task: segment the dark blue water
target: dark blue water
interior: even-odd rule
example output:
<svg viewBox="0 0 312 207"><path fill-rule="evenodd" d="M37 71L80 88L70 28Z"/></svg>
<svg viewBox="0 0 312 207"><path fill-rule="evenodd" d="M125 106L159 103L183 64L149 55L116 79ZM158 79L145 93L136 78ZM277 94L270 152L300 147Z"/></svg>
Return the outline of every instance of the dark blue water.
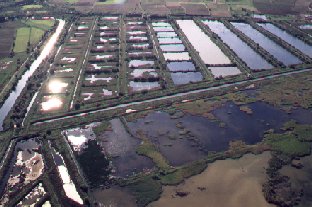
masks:
<svg viewBox="0 0 312 207"><path fill-rule="evenodd" d="M273 55L276 59L280 61L286 65L297 64L301 63L302 61L300 60L288 51L255 29L251 27L252 26L246 23L242 23L232 22L235 28L236 28L242 32L251 39L262 47L268 52Z"/></svg>
<svg viewBox="0 0 312 207"><path fill-rule="evenodd" d="M207 21L203 21L209 28L221 38L223 42L227 44L247 65L249 67L252 69L271 69L274 67L270 64L251 48L243 41L237 36L227 28L225 27L223 23L217 21L205 20Z"/></svg>
<svg viewBox="0 0 312 207"><path fill-rule="evenodd" d="M154 112L149 114L144 118L139 119L134 122L128 123L130 129L134 132L141 130L146 133L153 143L158 147L160 151L172 165L177 166L204 157L210 151L223 151L228 149L230 141L238 140L242 140L248 144L254 144L262 141L265 132L271 128L278 132L284 123L293 119L302 124L312 124L312 111L301 109L294 110L292 114L287 113L263 102L257 102L248 105L254 112L250 115L240 110L238 106L231 102L228 102L212 112L218 121L208 119L204 117L187 114L180 118L176 119L171 118L169 114L162 112ZM176 126L181 125L190 133L185 134ZM220 121L224 123L225 127L220 127Z"/></svg>
<svg viewBox="0 0 312 207"><path fill-rule="evenodd" d="M196 71L195 66L192 62L188 61L182 61L178 62L168 62L167 65L168 69L172 72L189 72Z"/></svg>
<svg viewBox="0 0 312 207"><path fill-rule="evenodd" d="M296 37L293 36L284 30L281 29L270 23L261 23L260 26L277 36L299 50L307 55L312 58L312 47Z"/></svg>
<svg viewBox="0 0 312 207"><path fill-rule="evenodd" d="M171 73L171 77L174 83L174 84L178 85L191 83L198 82L204 79L200 72L177 72L175 73Z"/></svg>

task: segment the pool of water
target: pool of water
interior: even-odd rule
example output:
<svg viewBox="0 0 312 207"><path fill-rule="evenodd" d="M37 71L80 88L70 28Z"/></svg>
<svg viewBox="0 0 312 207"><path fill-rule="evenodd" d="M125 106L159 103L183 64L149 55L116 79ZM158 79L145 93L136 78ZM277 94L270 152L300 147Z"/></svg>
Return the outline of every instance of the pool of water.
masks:
<svg viewBox="0 0 312 207"><path fill-rule="evenodd" d="M176 32L158 32L157 34L157 38L165 38L170 37L170 38L174 37L178 37L177 36Z"/></svg>
<svg viewBox="0 0 312 207"><path fill-rule="evenodd" d="M128 123L129 128L135 134L138 130L142 130L148 137L158 148L163 155L168 159L169 163L175 166L183 164L200 158L204 156L210 151L222 151L228 149L229 141L242 140L248 144L254 144L261 141L266 130L273 129L278 132L285 122L293 119L301 123L308 124L312 124L312 116L307 116L303 118L294 111L291 115L285 112L263 102L256 102L248 105L254 113L248 114L240 110L240 107L231 102L228 102L223 105L212 112L218 121L212 120L205 117L186 114L180 118L174 118L164 112L153 112L144 117ZM301 109L301 113L305 112L311 115L311 111ZM224 126L220 125L220 122L224 123Z"/></svg>
<svg viewBox="0 0 312 207"><path fill-rule="evenodd" d="M189 72L196 71L195 64L194 66L193 62L189 61L179 61L177 62L169 62L168 61L167 66L169 70L169 71L174 72Z"/></svg>
<svg viewBox="0 0 312 207"><path fill-rule="evenodd" d="M53 158L57 167L57 169L59 176L62 181L62 185L66 195L69 198L81 205L83 204L83 201L80 196L75 185L72 180L65 163L62 155L54 149L52 151Z"/></svg>
<svg viewBox="0 0 312 207"><path fill-rule="evenodd" d="M251 39L262 47L268 52L273 55L276 59L280 61L286 65L298 64L302 62L299 59L276 43L255 29L251 27L251 25L244 23L231 22L235 28L236 28L242 32Z"/></svg>
<svg viewBox="0 0 312 207"><path fill-rule="evenodd" d="M135 69L129 74L135 78L145 77L144 76L145 73L148 77L153 76L151 77L156 77L159 75L157 74L155 69Z"/></svg>
<svg viewBox="0 0 312 207"><path fill-rule="evenodd" d="M196 24L193 20L177 20L177 23L181 29L195 49L199 54L199 55L206 65L207 64L230 64L231 62L228 57L224 54L218 46L214 43L212 41Z"/></svg>
<svg viewBox="0 0 312 207"><path fill-rule="evenodd" d="M158 40L160 45L161 44L182 44L182 41L179 39L181 38L175 37L171 38L159 38Z"/></svg>
<svg viewBox="0 0 312 207"><path fill-rule="evenodd" d="M153 89L161 87L159 86L161 85L157 82L140 82L130 81L129 84L130 88L134 91L150 90Z"/></svg>
<svg viewBox="0 0 312 207"><path fill-rule="evenodd" d="M160 49L164 52L181 52L185 51L185 46L182 44L170 44L166 45L160 45Z"/></svg>
<svg viewBox="0 0 312 207"><path fill-rule="evenodd" d="M150 67L154 66L154 61L140 60L130 60L129 65L129 67L137 68L142 67Z"/></svg>
<svg viewBox="0 0 312 207"><path fill-rule="evenodd" d="M171 77L174 83L174 84L178 85L190 83L198 82L203 80L203 77L200 72L174 72L176 73L171 73Z"/></svg>
<svg viewBox="0 0 312 207"><path fill-rule="evenodd" d="M157 32L173 32L174 31L173 27L169 26L171 27L153 27L154 31Z"/></svg>
<svg viewBox="0 0 312 207"><path fill-rule="evenodd" d="M270 23L261 23L257 24L259 25L270 32L279 37L283 40L285 41L299 50L303 53L307 55L312 58L312 47L296 37L293 36L286 31L281 29Z"/></svg>
<svg viewBox="0 0 312 207"><path fill-rule="evenodd" d="M270 64L251 48L243 41L237 36L227 28L225 27L223 23L217 21L205 20L204 23L205 24L215 33L221 38L223 42L227 44L247 65L249 68L254 69L271 69L274 67Z"/></svg>
<svg viewBox="0 0 312 207"><path fill-rule="evenodd" d="M167 52L163 53L163 54L166 61L186 61L191 59L189 53L187 52Z"/></svg>
<svg viewBox="0 0 312 207"><path fill-rule="evenodd" d="M236 67L211 67L207 68L210 69L212 74L213 74L213 76L217 78L218 77L223 77L237 75L241 74L241 71Z"/></svg>
<svg viewBox="0 0 312 207"><path fill-rule="evenodd" d="M170 23L164 22L153 22L152 25L154 27L171 27Z"/></svg>
<svg viewBox="0 0 312 207"><path fill-rule="evenodd" d="M47 95L49 96L45 96L41 99L43 99L41 103L41 110L44 111L51 111L60 109L63 105L63 101L60 97L52 95Z"/></svg>
<svg viewBox="0 0 312 207"><path fill-rule="evenodd" d="M120 119L114 119L110 121L111 126L111 130L109 130L97 137L98 142L99 142L103 149L107 154L107 156L111 157L112 162L113 166L113 175L118 176L124 177L129 176L136 173L144 171L145 169L149 169L153 167L153 162L149 158L142 156L138 155L136 152L137 147L140 145L140 139L136 138L129 135Z"/></svg>
<svg viewBox="0 0 312 207"><path fill-rule="evenodd" d="M303 25L300 25L299 28L303 30L312 30L312 24L307 24Z"/></svg>

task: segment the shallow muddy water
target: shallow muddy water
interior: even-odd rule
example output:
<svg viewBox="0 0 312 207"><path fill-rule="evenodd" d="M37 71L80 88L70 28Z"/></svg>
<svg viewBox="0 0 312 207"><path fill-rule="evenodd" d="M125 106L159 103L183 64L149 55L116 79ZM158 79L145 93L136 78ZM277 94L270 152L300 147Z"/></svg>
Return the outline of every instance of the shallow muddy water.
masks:
<svg viewBox="0 0 312 207"><path fill-rule="evenodd" d="M256 155L248 154L237 160L228 159L224 160L220 160L208 165L208 167L201 174L193 176L177 186L164 186L160 199L150 204L149 207L157 207L168 206L172 207L189 206L220 207L243 207L247 206L258 207L272 207L275 205L268 204L265 199L262 192L262 184L264 183L266 176L265 169L268 165L268 162L270 158L270 152L266 152L262 154ZM181 197L177 195L177 192L182 192L186 193L186 196Z"/></svg>

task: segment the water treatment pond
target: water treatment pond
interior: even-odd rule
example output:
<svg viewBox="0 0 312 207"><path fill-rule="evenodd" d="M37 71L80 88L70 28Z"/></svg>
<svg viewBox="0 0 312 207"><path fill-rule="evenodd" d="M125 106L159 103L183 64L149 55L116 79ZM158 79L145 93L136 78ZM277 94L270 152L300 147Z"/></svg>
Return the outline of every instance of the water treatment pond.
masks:
<svg viewBox="0 0 312 207"><path fill-rule="evenodd" d="M189 41L193 46L205 64L230 64L231 62L229 59L213 41L199 28L193 20L177 20L177 23Z"/></svg>
<svg viewBox="0 0 312 207"><path fill-rule="evenodd" d="M128 126L134 135L140 130L143 131L156 146L169 162L170 164L175 166L184 164L196 160L205 156L210 151L222 151L227 149L230 141L237 140L242 140L248 144L254 144L261 141L266 130L273 129L278 130L282 127L284 123L292 119L296 120L300 123L308 123L312 124L312 116L308 119L301 119L301 116L289 114L272 106L262 102L253 103L248 105L253 111L251 115L241 111L239 107L231 102L228 102L212 112L218 121L209 119L204 117L187 114L179 118L174 117L164 112L153 112L149 114L144 118L137 119L136 121L128 122ZM304 110L305 111L311 114L311 112Z"/></svg>
<svg viewBox="0 0 312 207"><path fill-rule="evenodd" d="M177 72L175 73L171 73L171 77L174 83L174 84L178 85L190 83L197 82L203 80L203 77L200 72Z"/></svg>
<svg viewBox="0 0 312 207"><path fill-rule="evenodd" d="M170 44L166 45L160 45L160 49L164 52L181 52L185 51L185 46L182 44Z"/></svg>
<svg viewBox="0 0 312 207"><path fill-rule="evenodd" d="M177 62L171 62L167 63L167 66L170 72L189 72L196 71L195 66L191 61L179 61Z"/></svg>
<svg viewBox="0 0 312 207"><path fill-rule="evenodd" d="M272 33L296 48L305 54L312 58L312 46L309 45L305 43L301 40L291 35L286 31L281 29L270 23L259 23L260 26Z"/></svg>
<svg viewBox="0 0 312 207"><path fill-rule="evenodd" d="M237 36L227 28L225 26L223 23L217 21L205 20L207 21L203 21L209 28L221 38L223 42L227 44L247 65L249 67L252 69L271 69L274 67L270 64L251 48L243 41Z"/></svg>
<svg viewBox="0 0 312 207"><path fill-rule="evenodd" d="M283 64L287 65L298 64L302 62L296 57L292 54L270 39L255 29L251 27L252 26L246 23L231 22L234 26L236 28L242 32L251 39L262 47L268 52L273 55L276 59L282 62Z"/></svg>

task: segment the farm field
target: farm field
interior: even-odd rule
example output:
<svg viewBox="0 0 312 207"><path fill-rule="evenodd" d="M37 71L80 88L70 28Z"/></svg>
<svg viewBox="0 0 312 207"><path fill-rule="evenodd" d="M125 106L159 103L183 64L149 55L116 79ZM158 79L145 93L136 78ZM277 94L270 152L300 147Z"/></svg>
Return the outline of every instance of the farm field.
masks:
<svg viewBox="0 0 312 207"><path fill-rule="evenodd" d="M7 22L2 24L2 29L0 29L1 37L1 49L0 62L1 68L0 73L1 77L0 82L0 89L3 88L15 72L19 72L23 73L22 69L19 70L19 68L26 59L28 55L31 51L39 42L43 36L45 32L51 29L54 25L54 20L18 20Z"/></svg>

